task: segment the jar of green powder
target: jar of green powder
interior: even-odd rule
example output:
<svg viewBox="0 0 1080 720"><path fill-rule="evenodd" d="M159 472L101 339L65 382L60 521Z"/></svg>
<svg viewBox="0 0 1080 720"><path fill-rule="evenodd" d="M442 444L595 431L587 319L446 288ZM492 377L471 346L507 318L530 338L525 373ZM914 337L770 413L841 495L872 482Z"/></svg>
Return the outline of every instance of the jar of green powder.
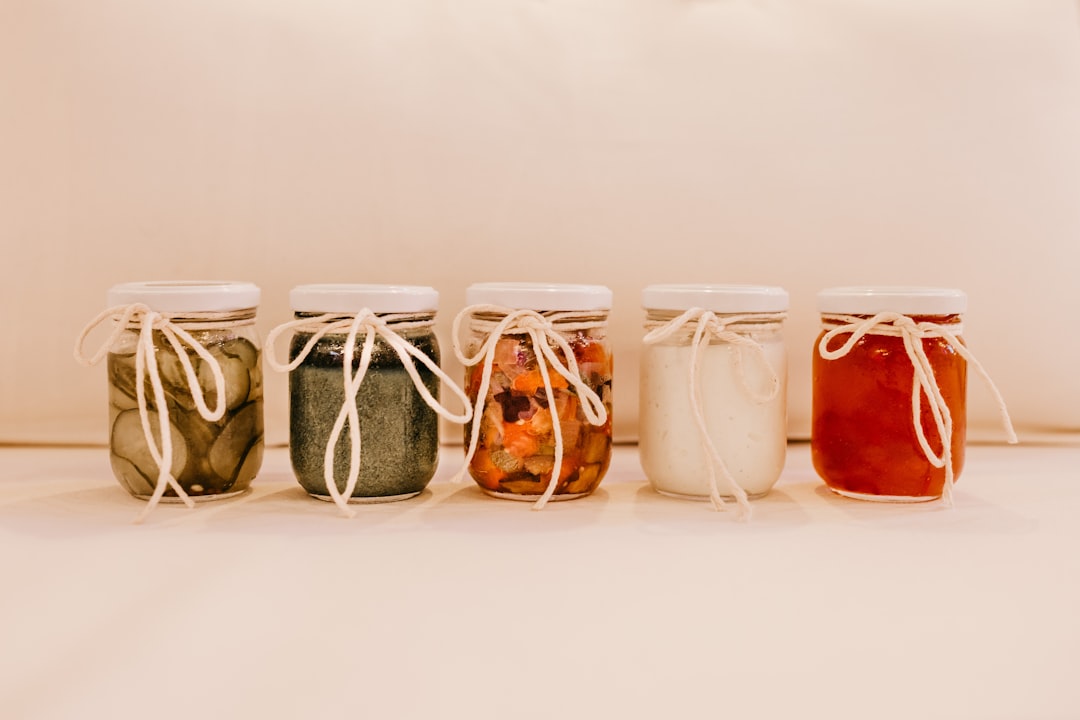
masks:
<svg viewBox="0 0 1080 720"><path fill-rule="evenodd" d="M433 327L438 305L438 293L433 288L418 286L351 284L319 284L294 287L289 296L295 319L274 329L267 338L267 362L276 370L289 372L290 412L290 458L298 482L312 497L335 502L349 517L353 514L346 504L396 501L413 497L424 491L434 474L438 463L439 417L465 424L471 416L465 394L439 367L440 351ZM448 386L466 409L463 414L454 414L439 402L440 381ZM275 358L272 345L278 336L292 330L288 364L281 363Z"/></svg>

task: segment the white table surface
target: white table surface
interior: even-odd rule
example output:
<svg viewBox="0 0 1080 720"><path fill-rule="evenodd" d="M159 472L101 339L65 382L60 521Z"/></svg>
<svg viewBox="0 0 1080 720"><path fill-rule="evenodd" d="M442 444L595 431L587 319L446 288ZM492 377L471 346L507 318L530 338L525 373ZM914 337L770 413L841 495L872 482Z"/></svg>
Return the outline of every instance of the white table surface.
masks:
<svg viewBox="0 0 1080 720"><path fill-rule="evenodd" d="M973 446L957 492L956 507L862 503L833 496L815 479L806 445L792 445L784 475L771 495L756 502L753 522L739 523L704 504L664 499L645 485L634 447L617 447L611 471L594 496L531 512L529 505L487 498L472 484L450 485L462 450L448 447L431 489L412 501L361 507L355 520L340 518L332 505L308 499L292 478L285 449L272 449L250 495L185 509L162 505L142 527L130 523L141 506L112 480L105 450L0 448L0 718L345 717L563 718L567 717L1056 718L1080 718L1080 447Z"/></svg>

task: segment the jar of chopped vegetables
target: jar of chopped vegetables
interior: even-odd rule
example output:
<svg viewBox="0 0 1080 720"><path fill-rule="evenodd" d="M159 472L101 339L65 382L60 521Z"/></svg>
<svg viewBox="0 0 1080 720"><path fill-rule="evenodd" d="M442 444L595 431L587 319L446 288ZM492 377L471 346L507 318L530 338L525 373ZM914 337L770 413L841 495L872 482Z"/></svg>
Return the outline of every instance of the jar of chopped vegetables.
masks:
<svg viewBox="0 0 1080 720"><path fill-rule="evenodd" d="M115 477L133 496L151 500L147 512L159 501L192 501L231 497L247 490L260 467L263 454L263 387L260 360L260 343L254 325L260 290L248 282L142 282L117 285L108 292L109 308L88 325L76 348L77 358L90 365L107 356L109 387L110 458ZM112 320L113 333L97 355L87 358L81 350L87 335L97 325Z"/></svg>
<svg viewBox="0 0 1080 720"><path fill-rule="evenodd" d="M612 292L604 286L526 283L483 283L470 286L466 295L468 306L457 317L454 325L455 351L466 368L465 390L473 404L473 419L466 429L466 464L471 475L484 491L496 497L535 501L538 510L550 499L569 499L585 496L597 488L610 463L612 354L606 331ZM468 336L462 350L461 341L461 322L468 321Z"/></svg>
<svg viewBox="0 0 1080 720"><path fill-rule="evenodd" d="M969 368L976 370L988 384L997 401L1011 442L1017 441L1000 396L962 338L962 315L966 310L967 296L959 290L915 287L848 287L823 290L818 298L824 324L813 355L811 452L815 469L833 492L857 499L914 503L949 496L963 466L965 448L967 376Z"/></svg>

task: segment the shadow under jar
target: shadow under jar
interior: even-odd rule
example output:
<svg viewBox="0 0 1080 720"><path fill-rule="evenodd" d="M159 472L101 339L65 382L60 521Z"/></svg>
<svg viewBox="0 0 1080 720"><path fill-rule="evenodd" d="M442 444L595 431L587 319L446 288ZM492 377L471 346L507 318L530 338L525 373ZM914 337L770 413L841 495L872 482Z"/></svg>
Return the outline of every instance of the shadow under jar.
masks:
<svg viewBox="0 0 1080 720"><path fill-rule="evenodd" d="M467 448L475 436L468 472L486 493L501 498L530 501L544 497L555 479L550 500L564 500L586 496L597 488L610 464L612 439L611 416L612 351L607 335L607 318L612 292L603 286L526 283L480 283L467 288L468 341L466 354L476 362L466 362L465 390L474 408L474 419L464 428ZM568 370L571 362L556 336L567 344L578 375L567 379L551 362L548 351ZM556 432L561 439L562 457L556 470ZM490 366L483 352L494 345ZM546 367L550 388L545 384L541 363ZM498 327L509 320L504 333ZM601 405L600 417L593 411Z"/></svg>
<svg viewBox="0 0 1080 720"><path fill-rule="evenodd" d="M302 488L317 499L331 500L326 481L327 444L332 442L332 477L340 494L346 492L351 460L353 434L345 425L339 437L333 437L335 424L347 400L344 371L349 323L364 311L369 311L396 336L438 364L441 356L433 328L439 293L430 287L385 285L307 285L294 288L290 297L297 322L329 315L338 317L338 328L316 340L302 361L289 374L290 402L290 456L294 472ZM348 503L375 503L402 500L416 496L427 487L438 465L439 416L418 391L399 355L383 336L376 333L369 363L355 398L360 444L358 477ZM439 397L440 379L420 362L413 363L424 387L436 401ZM290 360L295 360L315 335L314 328L297 330L290 343ZM372 330L366 326L357 335L351 363L352 375L360 369L363 343Z"/></svg>
<svg viewBox="0 0 1080 720"><path fill-rule="evenodd" d="M818 296L824 327L815 344L812 372L812 416L811 449L814 468L832 491L856 499L891 502L920 502L941 498L947 478L945 464L932 462L919 439L917 425L934 457L946 457L943 436L925 388L919 390L919 418L913 417L914 362L896 328L920 323L942 327L960 341L962 314L966 309L966 295L959 290L909 287L855 287L824 290ZM928 360L929 378L936 386L947 410L950 435L951 476L958 479L965 459L967 362L959 353L951 338L932 334L914 339ZM872 328L852 343L854 329L876 321ZM822 352L838 352L847 342L851 348L841 356L827 359ZM830 330L843 329L825 342Z"/></svg>
<svg viewBox="0 0 1080 720"><path fill-rule="evenodd" d="M247 490L261 465L263 454L263 388L259 339L254 324L260 290L249 283L182 282L148 282L120 284L109 290L110 307L141 303L190 335L218 363L224 383L225 409L219 420L207 420L198 409L179 351L187 356L207 406L214 409L218 403L215 375L211 364L186 344L178 351L159 329L152 332L153 349L164 395L172 447L171 474L189 497L196 501L231 497ZM109 387L110 459L115 478L134 496L146 499L153 495L159 473L144 431L137 399L136 355L140 339L139 327L127 327L111 346L107 360ZM155 444L161 445L159 406L149 377L144 380L146 408ZM170 487L162 496L163 501L178 501L177 493Z"/></svg>

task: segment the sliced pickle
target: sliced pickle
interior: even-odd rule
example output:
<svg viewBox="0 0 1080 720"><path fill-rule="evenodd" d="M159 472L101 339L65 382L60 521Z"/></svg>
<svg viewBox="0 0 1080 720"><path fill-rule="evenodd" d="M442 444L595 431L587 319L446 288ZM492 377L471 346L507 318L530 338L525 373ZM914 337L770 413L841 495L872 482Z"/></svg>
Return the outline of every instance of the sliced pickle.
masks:
<svg viewBox="0 0 1080 720"><path fill-rule="evenodd" d="M230 410L236 409L250 399L255 399L251 395L259 389L256 384L260 379L253 376L258 364L258 350L249 342L241 338L234 338L221 344L208 346L208 349L219 365L222 372L226 397L226 407ZM212 407L216 404L216 385L211 364L200 359L197 368L197 376L208 405Z"/></svg>
<svg viewBox="0 0 1080 720"><path fill-rule="evenodd" d="M161 379L166 387L171 386L175 389L187 388L187 377L183 366L178 356L169 344L165 343L157 347L155 356Z"/></svg>
<svg viewBox="0 0 1080 720"><path fill-rule="evenodd" d="M124 411L137 408L137 401L135 397L129 394L115 384L110 383L108 389L109 401L112 406L120 411Z"/></svg>
<svg viewBox="0 0 1080 720"><path fill-rule="evenodd" d="M159 473L157 465L154 461L144 435L138 409L120 412L112 426L111 451L118 459L126 460L145 478L155 483ZM182 434L174 424L170 423L170 433L172 444L172 453L171 474L177 479L185 468L188 458L187 444ZM149 411L149 420L155 442L160 444L159 417L157 412Z"/></svg>
<svg viewBox="0 0 1080 720"><path fill-rule="evenodd" d="M171 401L184 410L192 410L195 406L190 390L186 373L179 357L170 344L163 340L156 348L155 358L157 363L159 376L162 382L163 390ZM199 357L189 355L194 369L198 369ZM151 392L149 379L147 385L148 398Z"/></svg>
<svg viewBox="0 0 1080 720"><path fill-rule="evenodd" d="M110 454L110 461L114 474L131 493L138 496L152 495L155 485L154 481L148 478L129 461L114 454Z"/></svg>
<svg viewBox="0 0 1080 720"><path fill-rule="evenodd" d="M259 350L251 342L243 338L233 338L223 343L218 347L222 354L239 359L249 368L253 368L258 364Z"/></svg>
<svg viewBox="0 0 1080 720"><path fill-rule="evenodd" d="M263 457L264 447L263 438L259 436L252 439L241 465L231 485L235 485L239 484L245 486L253 480L261 466Z"/></svg>
<svg viewBox="0 0 1080 720"><path fill-rule="evenodd" d="M209 456L210 468L222 479L230 483L236 478L239 470L252 449L253 437L255 442L261 442L262 437L260 408L258 403L252 402L237 411L224 427L210 449Z"/></svg>
<svg viewBox="0 0 1080 720"><path fill-rule="evenodd" d="M213 354L220 365L223 374L227 409L232 410L247 402L251 387L249 368L242 359L223 355L215 352ZM210 363L204 361L199 364L198 376L200 386L203 391L207 405L212 408L216 406L216 388L213 371Z"/></svg>
<svg viewBox="0 0 1080 720"><path fill-rule="evenodd" d="M108 370L110 393L114 388L118 394L127 395L133 402L136 396L134 355L122 355L111 354L108 359Z"/></svg>

